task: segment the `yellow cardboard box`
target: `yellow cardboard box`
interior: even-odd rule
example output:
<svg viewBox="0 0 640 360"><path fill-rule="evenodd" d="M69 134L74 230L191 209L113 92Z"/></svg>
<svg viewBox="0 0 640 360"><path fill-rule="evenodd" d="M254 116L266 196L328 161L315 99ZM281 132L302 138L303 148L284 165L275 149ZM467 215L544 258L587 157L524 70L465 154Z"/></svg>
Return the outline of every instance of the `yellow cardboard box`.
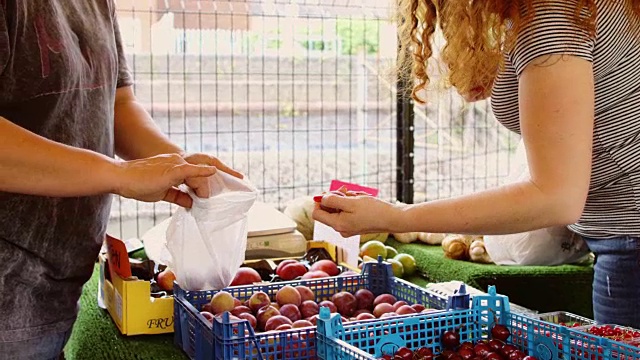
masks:
<svg viewBox="0 0 640 360"><path fill-rule="evenodd" d="M100 286L103 302L121 333L127 335L153 334L172 333L174 329L174 301L173 297L154 298L150 296L151 292L150 281L141 280L131 276L131 270L125 245L120 240L107 238L107 255L101 254L99 259L100 263Z"/></svg>

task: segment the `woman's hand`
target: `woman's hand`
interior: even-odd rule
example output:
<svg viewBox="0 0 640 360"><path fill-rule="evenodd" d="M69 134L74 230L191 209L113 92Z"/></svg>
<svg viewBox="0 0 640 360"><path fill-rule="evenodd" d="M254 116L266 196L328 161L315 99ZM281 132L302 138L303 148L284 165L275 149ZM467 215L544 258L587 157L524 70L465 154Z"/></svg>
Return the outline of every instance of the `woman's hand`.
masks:
<svg viewBox="0 0 640 360"><path fill-rule="evenodd" d="M177 186L181 184L205 179L216 173L216 167L209 164L201 164L195 165L190 163L177 154L166 154L143 159L121 162L118 167L116 194L125 197L147 202L152 202L164 200L187 208L191 207L192 201L189 195L180 191Z"/></svg>
<svg viewBox="0 0 640 360"><path fill-rule="evenodd" d="M217 169L238 178L242 179L243 175L227 166L221 161L215 157L204 153L192 153L184 156L184 160L191 164L198 165L204 165L213 166ZM208 179L203 177L195 177L186 179L185 184L191 188L198 197L203 198L208 198L211 194L210 183Z"/></svg>
<svg viewBox="0 0 640 360"><path fill-rule="evenodd" d="M391 232L397 223L401 222L402 210L400 207L370 196L341 196L330 194L326 194L322 199L320 204L316 204L316 208L312 215L314 219L323 223L333 228L345 237L370 233L385 232ZM320 206L338 210L337 212L332 213L322 210Z"/></svg>

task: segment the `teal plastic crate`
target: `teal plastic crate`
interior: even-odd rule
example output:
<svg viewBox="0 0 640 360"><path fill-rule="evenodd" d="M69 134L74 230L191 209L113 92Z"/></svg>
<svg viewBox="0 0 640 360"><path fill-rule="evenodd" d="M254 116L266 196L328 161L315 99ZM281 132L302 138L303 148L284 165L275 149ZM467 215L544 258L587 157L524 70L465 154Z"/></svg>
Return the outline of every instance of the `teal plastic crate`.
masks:
<svg viewBox="0 0 640 360"><path fill-rule="evenodd" d="M277 332L255 333L246 320L230 320L228 315L215 319L212 326L199 312L205 306L217 291L187 291L180 288L178 284L174 284L174 310L175 314L174 333L174 342L192 359L200 360L223 359L301 359L316 359L316 327L289 330ZM390 293L400 300L422 304L430 308L443 309L447 306L447 300L425 289L393 276L391 265L380 258L377 262L366 263L361 275L284 282L253 286L239 286L223 289L242 301L248 299L255 291L263 291L273 299L277 291L285 285L297 286L302 285L309 286L314 292L318 301L330 299L333 294L340 291L354 292L364 288L371 290L375 295ZM468 304L468 295L461 294L450 301L453 303Z"/></svg>
<svg viewBox="0 0 640 360"><path fill-rule="evenodd" d="M540 360L607 360L611 359L630 360L640 360L640 348L584 333L577 330L524 315L511 313L508 298L497 294L494 287L490 287L487 296L474 296L471 310L458 310L429 314L418 314L401 318L392 318L357 324L342 324L340 317L322 310L318 322L317 345L318 358L325 360L342 360L346 359L363 360L377 359L384 354L392 354L400 347L405 346L411 349L426 347L430 348L436 353L441 352L440 337L444 331L455 330L460 334L461 341L475 341L489 338L490 329L496 322L509 327L511 335L508 341L529 355L534 356Z"/></svg>

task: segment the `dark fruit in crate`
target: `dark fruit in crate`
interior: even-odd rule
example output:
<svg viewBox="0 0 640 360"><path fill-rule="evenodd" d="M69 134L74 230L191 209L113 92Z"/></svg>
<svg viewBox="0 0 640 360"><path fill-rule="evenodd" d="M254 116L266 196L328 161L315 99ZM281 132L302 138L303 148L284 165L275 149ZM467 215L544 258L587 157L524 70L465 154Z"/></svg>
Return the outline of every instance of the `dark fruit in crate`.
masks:
<svg viewBox="0 0 640 360"><path fill-rule="evenodd" d="M492 351L497 352L498 352L503 348L504 344L503 342L497 339L493 339L489 340L488 344Z"/></svg>
<svg viewBox="0 0 640 360"><path fill-rule="evenodd" d="M375 296L370 290L366 289L360 289L354 294L357 300L357 306L358 310L364 309L367 310L373 310L373 303L375 299Z"/></svg>
<svg viewBox="0 0 640 360"><path fill-rule="evenodd" d="M507 340L510 336L511 335L509 329L505 326L500 324L496 324L492 327L491 331L491 335L493 339L502 340L500 341L506 342Z"/></svg>
<svg viewBox="0 0 640 360"><path fill-rule="evenodd" d="M476 356L475 352L471 349L467 347L461 348L463 347L459 348L458 353L464 360L468 360Z"/></svg>
<svg viewBox="0 0 640 360"><path fill-rule="evenodd" d="M503 357L499 354L495 352L489 352L489 353L485 355L484 360L503 360Z"/></svg>
<svg viewBox="0 0 640 360"><path fill-rule="evenodd" d="M508 359L511 360L523 360L526 355L525 353L520 350L514 350L508 355Z"/></svg>
<svg viewBox="0 0 640 360"><path fill-rule="evenodd" d="M378 359L382 360L393 360L393 356L388 354L383 354L381 358Z"/></svg>
<svg viewBox="0 0 640 360"><path fill-rule="evenodd" d="M477 343L474 347L474 351L477 356L482 357L486 356L491 350L491 349L488 344L484 343Z"/></svg>
<svg viewBox="0 0 640 360"><path fill-rule="evenodd" d="M526 356L522 359L525 360L539 360L535 357L531 356Z"/></svg>
<svg viewBox="0 0 640 360"><path fill-rule="evenodd" d="M446 350L441 351L440 356L439 354L438 359L446 360L451 358L455 355L457 355L455 351L448 349L444 349Z"/></svg>
<svg viewBox="0 0 640 360"><path fill-rule="evenodd" d="M502 347L501 352L502 354L506 356L510 355L509 354L517 349L514 345L508 344L506 344Z"/></svg>
<svg viewBox="0 0 640 360"><path fill-rule="evenodd" d="M409 348L405 347L400 347L395 353L394 357L403 360L412 360L413 358L413 353Z"/></svg>
<svg viewBox="0 0 640 360"><path fill-rule="evenodd" d="M474 348L474 344L468 341L467 341L460 343L460 349L467 348L471 350L475 349Z"/></svg>
<svg viewBox="0 0 640 360"><path fill-rule="evenodd" d="M460 344L460 336L457 332L453 331L445 331L441 336L441 343L444 348L449 349L453 349L457 348Z"/></svg>
<svg viewBox="0 0 640 360"><path fill-rule="evenodd" d="M418 357L420 357L433 356L433 352L430 348L422 347L415 350L414 355Z"/></svg>
<svg viewBox="0 0 640 360"><path fill-rule="evenodd" d="M343 291L333 295L331 300L335 305L338 311L341 315L346 317L350 317L354 314L357 309L357 301L356 297L352 294L348 292Z"/></svg>
<svg viewBox="0 0 640 360"><path fill-rule="evenodd" d="M318 270L323 271L329 275L330 276L336 276L341 273L336 263L330 260L320 260L312 264L310 270L312 271L316 271Z"/></svg>
<svg viewBox="0 0 640 360"><path fill-rule="evenodd" d="M391 317L398 316L398 314L394 312L387 312L389 313L385 313L380 316L380 319L383 319Z"/></svg>

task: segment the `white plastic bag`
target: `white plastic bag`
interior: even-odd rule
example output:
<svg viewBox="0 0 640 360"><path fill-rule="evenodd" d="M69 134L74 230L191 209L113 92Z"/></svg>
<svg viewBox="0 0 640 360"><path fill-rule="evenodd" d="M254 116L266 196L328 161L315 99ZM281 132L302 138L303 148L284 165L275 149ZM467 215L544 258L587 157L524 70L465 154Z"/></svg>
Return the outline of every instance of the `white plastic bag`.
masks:
<svg viewBox="0 0 640 360"><path fill-rule="evenodd" d="M484 242L486 250L494 263L501 265L536 265L549 266L581 262L588 256L589 251L583 239L564 226L557 226L517 234L484 236ZM528 179L530 175L523 141L521 140L515 155L512 169L508 178L508 182L515 182Z"/></svg>
<svg viewBox="0 0 640 360"><path fill-rule="evenodd" d="M219 171L209 178L212 192L211 197L205 199L197 197L191 190L187 190L194 201L191 209L179 208L170 219L166 232L166 243L164 249L160 248L155 244L149 256L155 255L166 263L175 272L177 281L184 290L218 290L228 286L231 282L244 260L247 243L247 213L257 198L257 190L248 182L234 177L221 171Z"/></svg>

